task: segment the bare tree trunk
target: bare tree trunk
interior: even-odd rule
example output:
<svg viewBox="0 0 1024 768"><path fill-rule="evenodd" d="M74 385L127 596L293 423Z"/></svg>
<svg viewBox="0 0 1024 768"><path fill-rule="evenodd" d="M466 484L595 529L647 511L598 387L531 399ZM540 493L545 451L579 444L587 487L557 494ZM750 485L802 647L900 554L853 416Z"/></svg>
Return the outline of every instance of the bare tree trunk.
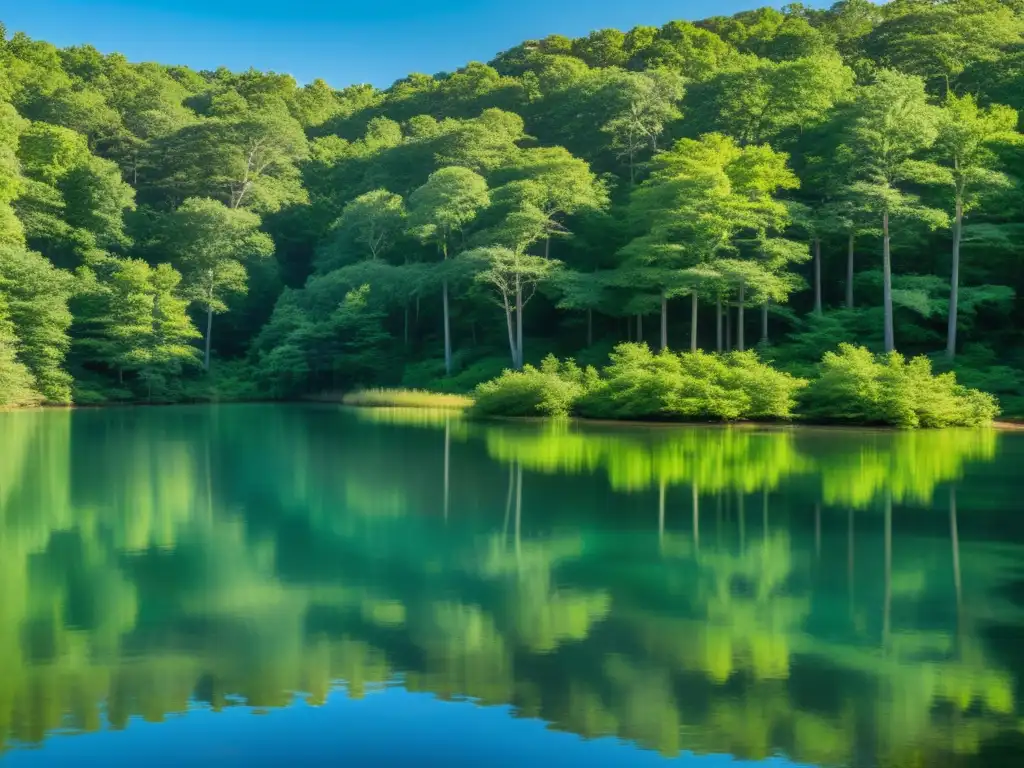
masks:
<svg viewBox="0 0 1024 768"><path fill-rule="evenodd" d="M953 237L950 294L947 343L946 355L951 360L955 358L956 352L958 315L959 276L960 266L960 256L962 229L963 203L958 194L952 233Z"/></svg>
<svg viewBox="0 0 1024 768"><path fill-rule="evenodd" d="M443 306L444 356L445 354L445 368L447 377L452 375L452 354L450 328L448 288L448 282L445 278L442 284Z"/></svg>
<svg viewBox="0 0 1024 768"><path fill-rule="evenodd" d="M518 369L517 347L514 333L511 308L506 298L504 305L509 343L512 360L513 369Z"/></svg>
<svg viewBox="0 0 1024 768"><path fill-rule="evenodd" d="M522 289L521 285L517 283L516 302L516 342L517 352L516 369L521 370L524 362L523 355L523 335L522 318L523 312Z"/></svg>
<svg viewBox="0 0 1024 768"><path fill-rule="evenodd" d="M814 314L818 316L822 315L822 285L821 262L821 242L819 237L814 237L813 242L814 274Z"/></svg>
<svg viewBox="0 0 1024 768"><path fill-rule="evenodd" d="M724 313L725 315L725 351L732 351L733 343L733 327L732 313L727 306Z"/></svg>
<svg viewBox="0 0 1024 768"><path fill-rule="evenodd" d="M769 302L765 301L761 308L761 345L769 345Z"/></svg>
<svg viewBox="0 0 1024 768"><path fill-rule="evenodd" d="M691 329L690 348L691 352L697 352L698 330L698 295L695 289L691 294Z"/></svg>
<svg viewBox="0 0 1024 768"><path fill-rule="evenodd" d="M587 308L587 346L589 347L593 346L593 312L591 308Z"/></svg>
<svg viewBox="0 0 1024 768"><path fill-rule="evenodd" d="M638 313L636 317L637 321L637 342L639 343L643 341L643 330L642 315Z"/></svg>
<svg viewBox="0 0 1024 768"><path fill-rule="evenodd" d="M550 257L550 251L551 239L550 235L545 238L544 258L549 259Z"/></svg>
<svg viewBox="0 0 1024 768"><path fill-rule="evenodd" d="M854 273L855 237L854 233L850 232L848 236L847 263L846 296L846 306L851 310L854 306L854 291L853 287Z"/></svg>
<svg viewBox="0 0 1024 768"><path fill-rule="evenodd" d="M715 310L716 320L716 351L721 354L723 350L723 322L722 301L719 295L716 299L716 306Z"/></svg>
<svg viewBox="0 0 1024 768"><path fill-rule="evenodd" d="M884 314L884 329L885 351L890 353L895 349L894 334L894 323L892 297L891 255L889 225L889 214L886 210L883 214L883 292Z"/></svg>
<svg viewBox="0 0 1024 768"><path fill-rule="evenodd" d="M737 345L740 352L745 351L744 331L745 321L745 281L740 282L739 290L737 316Z"/></svg>
<svg viewBox="0 0 1024 768"><path fill-rule="evenodd" d="M661 298L661 350L664 351L668 348L667 312L667 296L663 291Z"/></svg>
<svg viewBox="0 0 1024 768"><path fill-rule="evenodd" d="M406 302L404 309L404 316L403 339L405 348L409 346L410 315L408 302Z"/></svg>
<svg viewBox="0 0 1024 768"><path fill-rule="evenodd" d="M211 343L212 335L213 313L212 304L208 303L207 308L207 320L205 340L204 363L204 370L209 371L211 358Z"/></svg>

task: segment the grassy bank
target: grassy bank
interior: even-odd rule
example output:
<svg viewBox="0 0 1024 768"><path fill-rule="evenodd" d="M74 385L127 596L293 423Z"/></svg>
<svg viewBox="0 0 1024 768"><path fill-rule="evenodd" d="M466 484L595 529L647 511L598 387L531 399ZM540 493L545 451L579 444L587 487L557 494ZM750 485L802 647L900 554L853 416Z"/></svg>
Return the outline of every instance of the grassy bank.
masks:
<svg viewBox="0 0 1024 768"><path fill-rule="evenodd" d="M316 399L321 400L339 401L346 405L360 407L395 407L429 409L463 410L473 406L473 399L465 396L410 389L368 389L347 393L340 396L322 396Z"/></svg>

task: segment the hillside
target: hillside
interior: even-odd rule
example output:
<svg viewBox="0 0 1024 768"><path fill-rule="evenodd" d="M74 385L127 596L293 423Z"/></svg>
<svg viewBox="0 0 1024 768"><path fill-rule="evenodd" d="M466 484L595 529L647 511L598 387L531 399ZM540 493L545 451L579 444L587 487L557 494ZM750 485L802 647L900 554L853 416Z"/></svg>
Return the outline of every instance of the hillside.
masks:
<svg viewBox="0 0 1024 768"><path fill-rule="evenodd" d="M0 405L296 397L314 392L393 384L457 391L550 353L596 364L620 341L642 339L653 348L751 349L782 369L803 375L840 342L933 357L936 368L999 396L1007 413L1024 413L1024 122L1024 0L895 1L884 5L850 0L821 11L794 5L690 22L530 41L451 74L411 75L384 91L358 85L340 90L270 72L202 71L106 56L87 46L59 49L16 32L0 41Z"/></svg>

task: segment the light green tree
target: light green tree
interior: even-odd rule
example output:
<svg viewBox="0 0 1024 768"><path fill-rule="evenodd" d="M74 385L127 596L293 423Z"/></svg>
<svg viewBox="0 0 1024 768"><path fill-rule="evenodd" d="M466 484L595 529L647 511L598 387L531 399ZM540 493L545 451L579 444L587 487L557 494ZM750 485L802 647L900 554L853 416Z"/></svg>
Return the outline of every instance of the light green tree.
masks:
<svg viewBox="0 0 1024 768"><path fill-rule="evenodd" d="M182 274L184 295L206 312L203 365L209 370L214 314L227 311L226 298L231 295L244 294L247 290L247 262L273 255L274 247L270 238L259 230L260 220L256 214L245 210L231 209L216 200L190 197L162 223L160 248L170 256Z"/></svg>
<svg viewBox="0 0 1024 768"><path fill-rule="evenodd" d="M451 165L433 173L425 184L414 191L409 200L409 217L410 231L422 241L436 246L445 262L465 245L465 230L489 204L490 198L486 181L478 174L466 168ZM452 371L452 352L449 309L448 277L443 273L442 282L445 370L449 376Z"/></svg>
<svg viewBox="0 0 1024 768"><path fill-rule="evenodd" d="M993 146L1001 144L1023 143L1021 137L1016 131L1018 116L1014 109L998 105L982 109L971 95L960 97L950 92L939 117L937 141L934 150L941 169L929 175L952 193L953 209L951 275L946 354L951 360L956 354L961 245L964 215L981 204L985 193L1012 185L1010 177L997 169L999 160Z"/></svg>
<svg viewBox="0 0 1024 768"><path fill-rule="evenodd" d="M862 207L872 211L882 222L883 264L884 341L886 352L895 350L893 306L890 225L893 217L920 221L931 227L943 226L947 218L940 212L921 205L918 197L901 189L901 184L918 175L922 167L908 162L935 142L938 134L938 110L928 103L923 82L920 78L882 69L877 73L875 82L860 92L850 137L858 178L850 188L850 196Z"/></svg>

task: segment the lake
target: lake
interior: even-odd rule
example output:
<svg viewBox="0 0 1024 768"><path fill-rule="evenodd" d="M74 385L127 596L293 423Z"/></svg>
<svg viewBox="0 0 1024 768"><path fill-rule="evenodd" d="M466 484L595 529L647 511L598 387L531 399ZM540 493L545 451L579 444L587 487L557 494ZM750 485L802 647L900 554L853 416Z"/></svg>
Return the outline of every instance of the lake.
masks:
<svg viewBox="0 0 1024 768"><path fill-rule="evenodd" d="M1024 433L862 431L556 424L472 424L442 413L313 405L248 405L0 413L0 764L8 766L238 764L661 766L997 766L1024 762Z"/></svg>

